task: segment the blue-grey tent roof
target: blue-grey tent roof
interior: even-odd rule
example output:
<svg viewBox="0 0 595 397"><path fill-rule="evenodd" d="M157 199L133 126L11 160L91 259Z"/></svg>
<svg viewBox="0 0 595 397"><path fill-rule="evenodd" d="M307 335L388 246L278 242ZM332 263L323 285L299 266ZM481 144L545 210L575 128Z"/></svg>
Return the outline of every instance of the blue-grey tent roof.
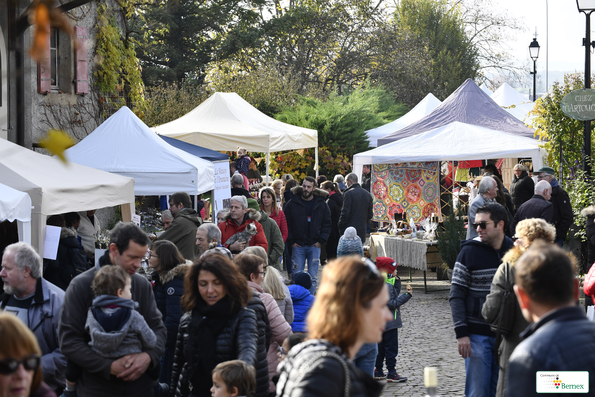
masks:
<svg viewBox="0 0 595 397"><path fill-rule="evenodd" d="M425 117L398 131L377 140L379 146L441 127L453 122L460 122L500 131L512 133L521 136L534 138L534 131L524 125L524 123L513 116L497 104L471 79L467 79L460 87L447 98L444 102Z"/></svg>
<svg viewBox="0 0 595 397"><path fill-rule="evenodd" d="M216 161L229 160L229 155L222 153L209 149L198 146L176 139L159 135L161 138L169 144L179 149L198 157L211 162Z"/></svg>

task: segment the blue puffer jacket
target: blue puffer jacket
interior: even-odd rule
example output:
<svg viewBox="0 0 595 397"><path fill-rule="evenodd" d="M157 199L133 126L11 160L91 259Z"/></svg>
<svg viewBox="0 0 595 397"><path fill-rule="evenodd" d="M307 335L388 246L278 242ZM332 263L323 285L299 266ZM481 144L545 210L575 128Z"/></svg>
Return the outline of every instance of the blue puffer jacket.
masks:
<svg viewBox="0 0 595 397"><path fill-rule="evenodd" d="M184 277L190 266L186 264L180 264L166 273L157 277L155 283L153 290L157 307L161 313L163 322L167 330L166 348L173 351L175 347L180 319L184 313L181 302L181 298L184 293Z"/></svg>
<svg viewBox="0 0 595 397"><path fill-rule="evenodd" d="M389 309L393 312L393 320L387 322L385 330L386 331L402 327L402 323L400 310L400 306L407 302L412 296L410 293L400 294L401 288L401 279L397 276L388 278L386 276L385 279L388 285L390 298L388 304Z"/></svg>
<svg viewBox="0 0 595 397"><path fill-rule="evenodd" d="M293 304L294 312L294 320L291 326L293 332L307 332L307 328L306 321L308 313L314 302L315 298L307 289L299 285L290 285L288 286Z"/></svg>

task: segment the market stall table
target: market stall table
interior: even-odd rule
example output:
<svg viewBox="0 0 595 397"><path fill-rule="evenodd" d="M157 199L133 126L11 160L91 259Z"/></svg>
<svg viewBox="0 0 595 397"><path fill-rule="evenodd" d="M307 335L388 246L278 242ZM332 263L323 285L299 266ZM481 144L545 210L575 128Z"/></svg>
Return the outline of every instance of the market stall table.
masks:
<svg viewBox="0 0 595 397"><path fill-rule="evenodd" d="M441 266L442 262L437 247L437 241L409 239L385 234L385 233L380 234L376 233L370 235L370 256L374 262L378 256L385 256L394 259L398 265L421 270L424 272L424 288L426 294L428 292L427 288L426 273L427 269ZM411 269L410 271L410 280L411 278Z"/></svg>

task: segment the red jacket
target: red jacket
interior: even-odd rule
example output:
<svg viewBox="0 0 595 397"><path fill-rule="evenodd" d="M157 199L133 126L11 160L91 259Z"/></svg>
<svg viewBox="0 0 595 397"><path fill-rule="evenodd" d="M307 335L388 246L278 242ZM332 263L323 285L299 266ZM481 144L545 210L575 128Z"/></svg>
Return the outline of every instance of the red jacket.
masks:
<svg viewBox="0 0 595 397"><path fill-rule="evenodd" d="M288 236L288 232L286 219L284 213L281 209L277 208L278 213L275 217L273 214L269 215L270 218L274 220L277 224L281 232L283 240L283 242L286 242Z"/></svg>
<svg viewBox="0 0 595 397"><path fill-rule="evenodd" d="M252 209L248 209L242 224L238 226L231 218L229 213L225 218L225 222L218 224L218 226L222 233L221 242L224 247L229 248L226 244L226 241L234 235L244 231L247 224L250 223L255 223L257 230L257 234L250 239L248 246L260 246L264 248L267 253L268 251L268 245L262 226L258 221L260 218L260 213Z"/></svg>
<svg viewBox="0 0 595 397"><path fill-rule="evenodd" d="M590 269L584 280L583 288L585 295L591 296L595 301L595 264L594 264L592 265L591 265Z"/></svg>

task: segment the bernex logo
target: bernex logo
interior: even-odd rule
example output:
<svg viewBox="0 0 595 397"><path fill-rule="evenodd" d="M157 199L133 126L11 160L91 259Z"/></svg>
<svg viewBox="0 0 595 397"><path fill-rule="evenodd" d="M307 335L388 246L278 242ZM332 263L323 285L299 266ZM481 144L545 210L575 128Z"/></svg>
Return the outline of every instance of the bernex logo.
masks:
<svg viewBox="0 0 595 397"><path fill-rule="evenodd" d="M540 371L536 373L536 393L589 393L589 375L588 371Z"/></svg>

